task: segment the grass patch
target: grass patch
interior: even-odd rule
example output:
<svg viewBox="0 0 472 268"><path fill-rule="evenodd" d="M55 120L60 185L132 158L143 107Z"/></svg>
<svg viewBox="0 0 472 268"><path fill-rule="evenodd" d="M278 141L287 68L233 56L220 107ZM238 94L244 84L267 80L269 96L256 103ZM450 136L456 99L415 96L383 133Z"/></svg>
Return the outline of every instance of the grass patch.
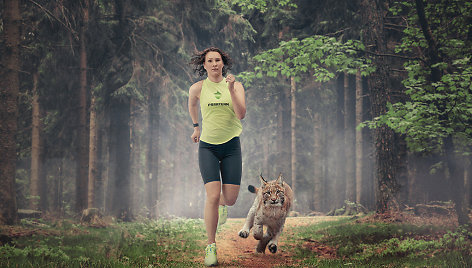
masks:
<svg viewBox="0 0 472 268"><path fill-rule="evenodd" d="M303 260L302 264L307 266L326 267L465 267L472 267L472 233L468 227L462 227L452 230L445 229L441 226L426 225L422 226L409 224L374 222L364 223L349 219L344 219L336 222L325 222L317 225L296 227L293 231L294 235L289 241L291 245L296 244L295 253L295 258Z"/></svg>
<svg viewBox="0 0 472 268"><path fill-rule="evenodd" d="M106 228L93 228L82 226L76 223L65 221L58 223L39 222L32 225L28 222L23 222L21 231L24 235L15 239L9 244L0 247L0 267L154 267L189 267L193 265L193 257L201 251L202 246L200 241L206 236L202 220L180 219L169 220L161 219L156 221L148 220L130 223L115 223Z"/></svg>

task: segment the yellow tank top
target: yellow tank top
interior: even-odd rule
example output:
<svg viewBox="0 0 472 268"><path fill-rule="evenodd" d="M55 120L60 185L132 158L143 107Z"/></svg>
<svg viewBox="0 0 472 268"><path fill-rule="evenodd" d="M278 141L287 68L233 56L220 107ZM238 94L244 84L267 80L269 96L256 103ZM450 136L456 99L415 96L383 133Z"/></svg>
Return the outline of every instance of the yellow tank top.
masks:
<svg viewBox="0 0 472 268"><path fill-rule="evenodd" d="M224 143L241 134L242 130L242 125L240 121L237 117L234 111L232 101L227 82L223 79L222 81L217 83L213 82L207 78L203 81L202 88L200 95L200 105L202 116L202 132L200 138L204 142L217 145Z"/></svg>

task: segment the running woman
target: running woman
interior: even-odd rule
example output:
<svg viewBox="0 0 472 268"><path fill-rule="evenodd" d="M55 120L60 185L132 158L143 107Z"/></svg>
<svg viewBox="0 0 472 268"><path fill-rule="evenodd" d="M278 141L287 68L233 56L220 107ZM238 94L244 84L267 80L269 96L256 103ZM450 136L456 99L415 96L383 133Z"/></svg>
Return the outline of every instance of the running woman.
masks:
<svg viewBox="0 0 472 268"><path fill-rule="evenodd" d="M244 118L246 113L245 94L242 84L236 81L234 75L226 73L232 66L232 60L228 54L215 47L210 47L194 55L191 60L195 71L206 78L193 84L189 89L188 110L193 123L194 130L191 138L194 143L199 143L198 153L200 170L206 192L206 196L204 212L204 219L208 241L208 245L205 250L205 266L217 266L216 240L215 240L217 227L225 222L227 217L227 207L235 204L239 193L242 170L242 162L240 140L239 136L243 130L240 120ZM202 130L198 123L198 103L200 103L200 109L202 116Z"/></svg>

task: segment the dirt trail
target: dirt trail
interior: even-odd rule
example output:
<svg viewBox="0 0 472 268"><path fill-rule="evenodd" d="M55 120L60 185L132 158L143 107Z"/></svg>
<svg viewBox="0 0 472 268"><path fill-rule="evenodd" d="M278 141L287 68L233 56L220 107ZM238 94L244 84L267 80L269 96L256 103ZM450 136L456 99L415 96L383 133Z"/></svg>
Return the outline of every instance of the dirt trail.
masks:
<svg viewBox="0 0 472 268"><path fill-rule="evenodd" d="M253 238L252 234L246 239L239 237L238 233L244 224L244 219L228 219L216 236L219 267L275 267L283 265L288 266L297 266L297 263L287 251L284 246L286 238L292 235L291 227L315 224L321 222L335 220L339 217L327 217L319 216L317 217L293 217L287 218L286 223L278 244L278 251L274 254L270 253L267 249L265 254L256 253L255 250L258 241ZM203 263L203 256L196 259L197 262Z"/></svg>

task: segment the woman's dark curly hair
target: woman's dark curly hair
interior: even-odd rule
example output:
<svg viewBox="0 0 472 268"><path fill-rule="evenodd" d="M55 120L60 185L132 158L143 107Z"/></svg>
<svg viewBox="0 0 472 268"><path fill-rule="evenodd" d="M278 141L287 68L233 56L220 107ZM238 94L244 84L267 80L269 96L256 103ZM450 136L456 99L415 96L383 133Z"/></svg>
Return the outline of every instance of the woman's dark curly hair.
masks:
<svg viewBox="0 0 472 268"><path fill-rule="evenodd" d="M202 51L196 53L192 56L190 64L194 65L194 72L198 72L199 76L203 76L208 72L204 69L203 65L205 61L205 57L208 52L217 52L221 55L224 65L223 69L222 70L222 76L226 76L228 69L229 71L232 67L232 60L230 56L226 53L220 49L216 47L209 47Z"/></svg>

